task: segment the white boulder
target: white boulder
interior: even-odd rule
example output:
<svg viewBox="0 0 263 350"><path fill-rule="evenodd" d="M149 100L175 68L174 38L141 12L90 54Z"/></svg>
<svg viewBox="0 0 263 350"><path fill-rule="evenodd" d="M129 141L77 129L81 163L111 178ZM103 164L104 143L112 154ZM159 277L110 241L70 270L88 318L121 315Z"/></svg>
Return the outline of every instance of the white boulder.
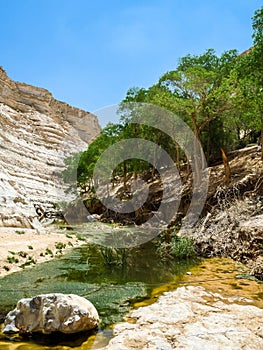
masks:
<svg viewBox="0 0 263 350"><path fill-rule="evenodd" d="M6 333L12 333L29 334L35 332L40 332L45 334L49 334L53 332L61 332L67 334L90 330L96 328L99 322L99 316L97 311L93 304L85 298L72 294L65 294L56 293L52 294L45 294L36 296L32 298L21 299L14 310L9 312L6 317L4 325L5 325L3 332Z"/></svg>

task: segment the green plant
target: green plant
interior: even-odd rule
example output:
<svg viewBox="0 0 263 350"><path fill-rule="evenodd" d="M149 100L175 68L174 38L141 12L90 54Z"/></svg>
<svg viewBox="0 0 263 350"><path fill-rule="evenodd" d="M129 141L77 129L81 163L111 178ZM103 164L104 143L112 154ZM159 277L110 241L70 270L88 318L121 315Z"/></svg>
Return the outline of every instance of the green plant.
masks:
<svg viewBox="0 0 263 350"><path fill-rule="evenodd" d="M58 242L55 244L55 248L58 250L61 250L65 248L66 248L66 244L62 242Z"/></svg>
<svg viewBox="0 0 263 350"><path fill-rule="evenodd" d="M14 263L18 263L19 261L19 259L14 257L15 256L9 256L8 255L7 260L10 264Z"/></svg>
<svg viewBox="0 0 263 350"><path fill-rule="evenodd" d="M17 254L21 257L25 258L28 254L24 251L19 251Z"/></svg>
<svg viewBox="0 0 263 350"><path fill-rule="evenodd" d="M159 242L159 240L156 244L156 252L160 258L161 260L165 261L172 258L169 247L170 247L169 243L165 242Z"/></svg>
<svg viewBox="0 0 263 350"><path fill-rule="evenodd" d="M172 240L171 249L171 254L175 257L181 259L188 258L192 257L196 255L196 251L195 246L193 240L187 237L177 237L177 236Z"/></svg>
<svg viewBox="0 0 263 350"><path fill-rule="evenodd" d="M29 266L33 264L36 264L36 260L31 256L29 256L26 262L25 262L18 267L22 268L26 268L24 267Z"/></svg>
<svg viewBox="0 0 263 350"><path fill-rule="evenodd" d="M34 249L32 245L28 245L28 249L33 250Z"/></svg>
<svg viewBox="0 0 263 350"><path fill-rule="evenodd" d="M49 255L53 256L53 253L51 249L47 248L46 247L45 254L45 255Z"/></svg>
<svg viewBox="0 0 263 350"><path fill-rule="evenodd" d="M61 207L66 207L67 203L65 202L57 202L53 203L54 210L55 208L57 210L63 208Z"/></svg>
<svg viewBox="0 0 263 350"><path fill-rule="evenodd" d="M127 264L128 253L128 249L124 248L117 248L100 246L99 249L101 255L104 261L104 264L109 266L116 265L123 266Z"/></svg>
<svg viewBox="0 0 263 350"><path fill-rule="evenodd" d="M116 254L115 253L115 249L113 248L101 246L100 248L99 246L100 253L103 259L105 264L109 265L114 263L115 262L115 258Z"/></svg>
<svg viewBox="0 0 263 350"><path fill-rule="evenodd" d="M13 251L8 251L10 254L15 255L17 253Z"/></svg>
<svg viewBox="0 0 263 350"><path fill-rule="evenodd" d="M25 231L23 230L16 230L15 233L17 234L21 234L19 235L24 234L25 234Z"/></svg>
<svg viewBox="0 0 263 350"><path fill-rule="evenodd" d="M162 260L175 259L173 258L180 259L184 259L196 256L196 252L195 245L192 239L185 237L181 237L177 236L175 229L172 233L165 232L161 234L156 243L156 251L159 256Z"/></svg>
<svg viewBox="0 0 263 350"><path fill-rule="evenodd" d="M85 241L86 240L85 237L81 236L82 235L77 235L77 240L81 241Z"/></svg>

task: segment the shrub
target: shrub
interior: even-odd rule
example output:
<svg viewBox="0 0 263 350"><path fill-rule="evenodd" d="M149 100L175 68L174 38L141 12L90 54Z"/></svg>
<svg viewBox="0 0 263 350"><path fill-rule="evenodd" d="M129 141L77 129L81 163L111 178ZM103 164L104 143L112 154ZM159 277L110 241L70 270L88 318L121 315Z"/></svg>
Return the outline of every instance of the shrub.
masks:
<svg viewBox="0 0 263 350"><path fill-rule="evenodd" d="M66 246L66 244L62 242L59 242L55 244L55 248L58 250L61 250L65 248Z"/></svg>
<svg viewBox="0 0 263 350"><path fill-rule="evenodd" d="M177 238L172 240L171 249L171 254L175 257L180 258L180 259L192 257L196 255L196 251L195 246L193 240L187 237L175 237Z"/></svg>
<svg viewBox="0 0 263 350"><path fill-rule="evenodd" d="M23 230L16 230L15 233L17 234L21 234L19 235L24 234L25 234L25 231Z"/></svg>
<svg viewBox="0 0 263 350"><path fill-rule="evenodd" d="M156 243L156 251L162 260L166 260L175 258L178 259L184 259L193 257L197 254L193 240L187 237L179 237L174 230L171 234L165 233L161 234Z"/></svg>
<svg viewBox="0 0 263 350"><path fill-rule="evenodd" d="M49 255L53 256L53 254L52 250L51 250L48 248L46 248L45 253L45 255Z"/></svg>
<svg viewBox="0 0 263 350"><path fill-rule="evenodd" d="M128 253L128 249L124 248L117 248L109 247L99 246L99 251L103 259L105 265L111 266L112 265L116 265L123 266L127 264Z"/></svg>
<svg viewBox="0 0 263 350"><path fill-rule="evenodd" d="M8 256L7 259L7 260L10 264L14 263L18 263L19 261L19 259L14 257L15 256L10 256L12 257Z"/></svg>

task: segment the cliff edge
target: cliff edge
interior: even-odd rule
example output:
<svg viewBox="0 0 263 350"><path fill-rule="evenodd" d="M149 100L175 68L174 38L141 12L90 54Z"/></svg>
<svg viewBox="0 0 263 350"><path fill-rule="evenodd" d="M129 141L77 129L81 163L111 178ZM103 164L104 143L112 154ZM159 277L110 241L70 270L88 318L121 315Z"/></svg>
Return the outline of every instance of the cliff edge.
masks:
<svg viewBox="0 0 263 350"><path fill-rule="evenodd" d="M98 135L100 128L97 117L89 112L76 108L55 99L49 91L45 89L14 81L8 77L5 71L0 66L0 226L36 228L40 225L38 221L34 205L46 205L63 201L65 195L63 185L60 180L60 174L64 167L63 159L73 153L86 149L89 142Z"/></svg>

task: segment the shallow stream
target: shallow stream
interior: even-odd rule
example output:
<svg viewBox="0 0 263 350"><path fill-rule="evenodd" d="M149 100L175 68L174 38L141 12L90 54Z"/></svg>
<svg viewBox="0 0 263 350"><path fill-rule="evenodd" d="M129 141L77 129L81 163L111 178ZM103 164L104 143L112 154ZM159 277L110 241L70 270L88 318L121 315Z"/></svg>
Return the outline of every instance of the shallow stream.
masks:
<svg viewBox="0 0 263 350"><path fill-rule="evenodd" d="M4 314L15 307L16 302L22 298L29 297L39 294L58 292L59 293L74 293L88 298L98 310L101 320L99 335L93 332L76 336L54 337L38 336L25 340L17 336L0 336L0 349L6 350L17 349L21 350L28 349L51 349L62 350L74 348L79 349L89 349L94 338L101 338L101 344L106 343L111 336L111 325L122 320L125 315L135 303L145 300L150 300L153 290L178 280L182 280L187 271L198 263L195 261L187 261L162 264L155 254L152 243L148 243L130 251L126 264L122 265L115 264L107 265L101 255L97 245L84 245L71 251L62 257L37 265L32 268L8 275L0 280L0 313Z"/></svg>
<svg viewBox="0 0 263 350"><path fill-rule="evenodd" d="M106 345L112 336L111 325L122 320L132 307L137 307L153 303L159 295L166 291L171 290L183 285L201 285L214 292L218 292L225 296L239 296L251 299L255 305L263 308L263 284L253 280L246 279L246 272L243 266L234 262L230 259L213 258L215 259L174 261L173 263L162 263L156 254L153 244L149 242L131 250L125 260L126 264L106 264L98 245L87 244L75 249L63 256L10 275L0 279L0 316L14 308L16 303L19 299L45 293L74 293L85 297L93 303L99 312L101 321L100 328L96 331L74 335L64 336L56 334L52 336L36 335L25 339L17 335L13 336L6 336L0 333L0 350L67 350L71 349L78 350L95 350Z"/></svg>

